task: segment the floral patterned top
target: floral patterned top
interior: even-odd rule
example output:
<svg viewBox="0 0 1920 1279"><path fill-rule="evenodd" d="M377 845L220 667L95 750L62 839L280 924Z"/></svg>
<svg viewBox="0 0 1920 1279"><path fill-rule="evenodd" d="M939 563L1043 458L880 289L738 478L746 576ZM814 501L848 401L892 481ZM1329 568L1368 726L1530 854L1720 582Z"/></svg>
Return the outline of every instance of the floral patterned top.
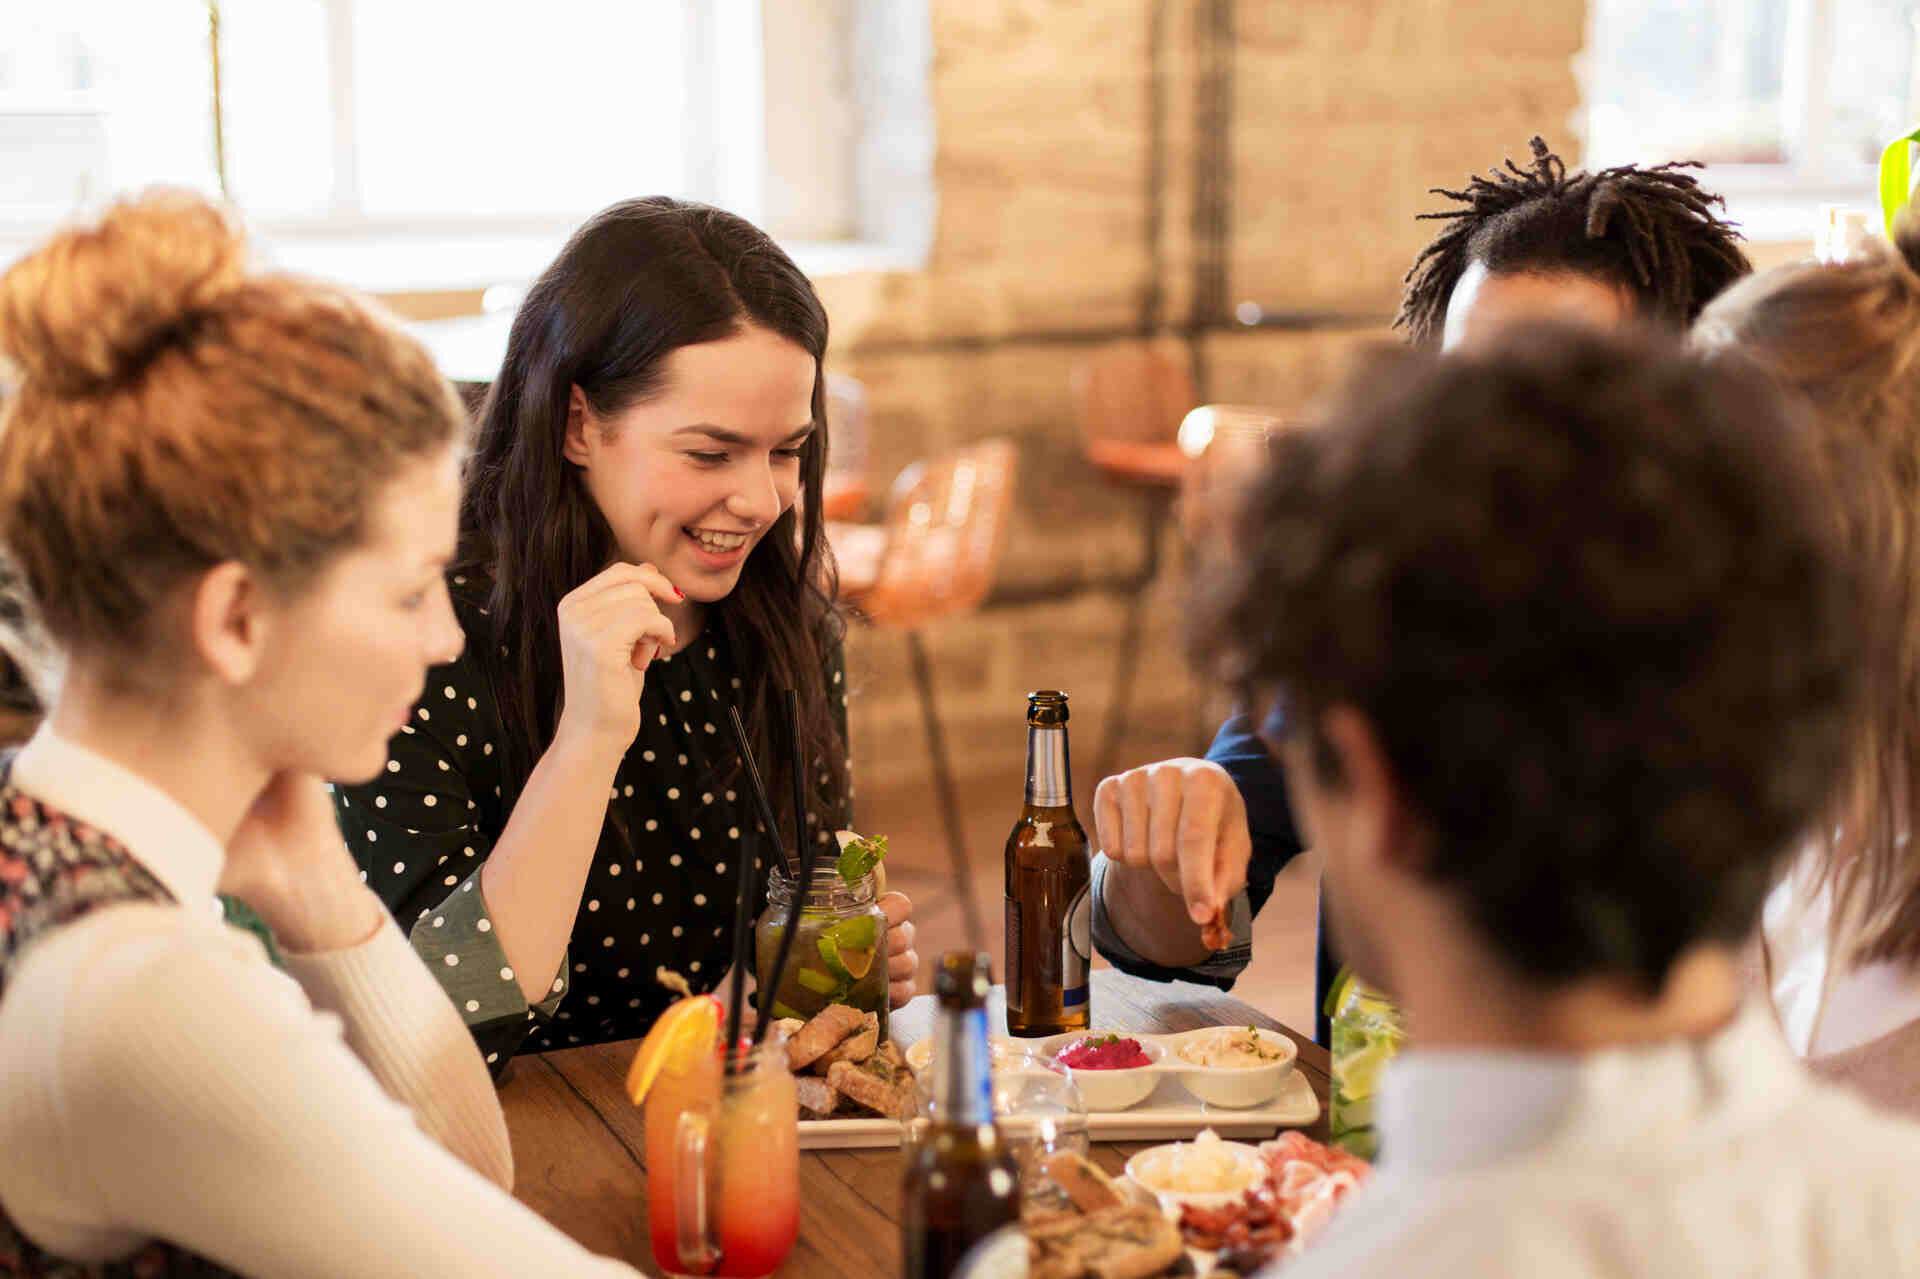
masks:
<svg viewBox="0 0 1920 1279"><path fill-rule="evenodd" d="M174 901L167 889L114 838L41 803L11 785L11 753L0 764L0 1000L4 1000L9 970L35 941L103 906L130 901ZM154 1241L129 1258L110 1263L81 1263L58 1258L40 1249L18 1231L0 1205L0 1276L39 1279L157 1279L167 1276L227 1276L233 1272L166 1242Z"/></svg>

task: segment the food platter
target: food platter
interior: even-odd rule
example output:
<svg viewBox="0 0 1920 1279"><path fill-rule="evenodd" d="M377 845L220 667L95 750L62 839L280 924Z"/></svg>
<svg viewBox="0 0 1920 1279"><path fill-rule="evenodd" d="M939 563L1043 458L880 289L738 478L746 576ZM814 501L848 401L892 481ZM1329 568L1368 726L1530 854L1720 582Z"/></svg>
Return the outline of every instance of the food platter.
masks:
<svg viewBox="0 0 1920 1279"><path fill-rule="evenodd" d="M1089 1111L1088 1137L1097 1142L1168 1141L1191 1136L1208 1127L1223 1137L1254 1139L1272 1137L1279 1129L1310 1127L1320 1116L1320 1105L1307 1078L1296 1068L1289 1067L1278 1095L1270 1102L1251 1108L1218 1107L1198 1101L1171 1076L1163 1077L1152 1093L1138 1105L1122 1111ZM901 1141L902 1125L896 1121L875 1117L799 1121L799 1140L801 1150L894 1147Z"/></svg>

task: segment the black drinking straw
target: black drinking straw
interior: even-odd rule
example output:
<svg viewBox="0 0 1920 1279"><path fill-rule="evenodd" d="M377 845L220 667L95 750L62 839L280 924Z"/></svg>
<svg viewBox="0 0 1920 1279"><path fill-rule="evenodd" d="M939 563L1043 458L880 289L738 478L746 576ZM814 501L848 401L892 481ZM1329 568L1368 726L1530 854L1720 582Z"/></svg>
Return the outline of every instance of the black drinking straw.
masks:
<svg viewBox="0 0 1920 1279"><path fill-rule="evenodd" d="M759 1014L753 1034L753 1043L757 1048L773 1018L771 1006L784 974L812 876L814 857L812 844L804 838L804 819L803 815L796 830L798 868L788 913L770 973L761 986ZM794 693L787 692L787 699L792 741L798 742L798 727ZM792 761L797 780L804 762L796 748ZM763 811L771 812L763 791L759 796ZM795 780L796 799L803 794L802 783ZM757 788L759 784L757 773L750 773L750 779ZM744 739L744 735L736 724L736 733ZM777 833L777 824L768 827Z"/></svg>
<svg viewBox="0 0 1920 1279"><path fill-rule="evenodd" d="M742 849L736 880L736 902L725 1060L727 1074L735 1074L742 1064L737 1050L745 1001L745 970L753 950L753 903L756 869L752 843ZM763 822L771 817L737 709L730 707L733 731L747 771L750 787L763 812ZM756 1033L754 1044L760 1042Z"/></svg>
<svg viewBox="0 0 1920 1279"><path fill-rule="evenodd" d="M803 775L807 764L802 743L799 723L797 694L795 690L789 689L783 693L789 733L789 755L795 841L809 877L797 880L795 900L799 901L810 884L810 870L813 859L804 851L814 848L820 841L808 838L806 830L805 795Z"/></svg>
<svg viewBox="0 0 1920 1279"><path fill-rule="evenodd" d="M755 881L754 858L745 854L744 848L737 878L737 898L734 919L733 959L728 1006L728 1024L725 1055L726 1073L734 1074L745 1064L737 1060L744 1001L745 968L752 952L753 928L752 898Z"/></svg>

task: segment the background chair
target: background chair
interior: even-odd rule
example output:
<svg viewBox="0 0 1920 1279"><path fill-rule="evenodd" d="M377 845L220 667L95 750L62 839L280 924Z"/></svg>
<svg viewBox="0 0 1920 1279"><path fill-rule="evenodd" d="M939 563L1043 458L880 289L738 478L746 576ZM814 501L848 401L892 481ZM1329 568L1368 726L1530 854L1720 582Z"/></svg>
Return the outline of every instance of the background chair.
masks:
<svg viewBox="0 0 1920 1279"><path fill-rule="evenodd" d="M867 466L869 431L868 399L864 385L848 375L830 372L827 376L828 417L831 443L824 480L823 516L830 521L854 520L864 514L869 499Z"/></svg>
<svg viewBox="0 0 1920 1279"><path fill-rule="evenodd" d="M1017 449L1011 441L995 437L907 467L893 483L884 525L830 524L828 535L840 567L841 594L872 626L903 632L919 697L950 856L951 873L969 937L977 943L985 938L971 886L970 865L929 662L921 633L929 624L975 611L985 599L993 584L1008 518L1017 467Z"/></svg>

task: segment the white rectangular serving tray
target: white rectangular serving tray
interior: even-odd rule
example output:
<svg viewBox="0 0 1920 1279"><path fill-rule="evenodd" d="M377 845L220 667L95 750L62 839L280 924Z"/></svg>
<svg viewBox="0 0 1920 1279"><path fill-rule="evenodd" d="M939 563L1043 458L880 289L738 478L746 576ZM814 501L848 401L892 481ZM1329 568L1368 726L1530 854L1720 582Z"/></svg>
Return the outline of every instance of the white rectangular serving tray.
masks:
<svg viewBox="0 0 1920 1279"><path fill-rule="evenodd" d="M1321 1109L1308 1080L1295 1068L1289 1070L1275 1099L1243 1110L1211 1106L1193 1097L1170 1075L1162 1079L1155 1091L1134 1107L1120 1111L1088 1113L1089 1137L1096 1142L1168 1141L1187 1138L1209 1127L1223 1138L1269 1138L1282 1128L1303 1128L1315 1123ZM852 1119L800 1120L799 1147L804 1150L896 1147L901 1141L901 1125L892 1119Z"/></svg>

